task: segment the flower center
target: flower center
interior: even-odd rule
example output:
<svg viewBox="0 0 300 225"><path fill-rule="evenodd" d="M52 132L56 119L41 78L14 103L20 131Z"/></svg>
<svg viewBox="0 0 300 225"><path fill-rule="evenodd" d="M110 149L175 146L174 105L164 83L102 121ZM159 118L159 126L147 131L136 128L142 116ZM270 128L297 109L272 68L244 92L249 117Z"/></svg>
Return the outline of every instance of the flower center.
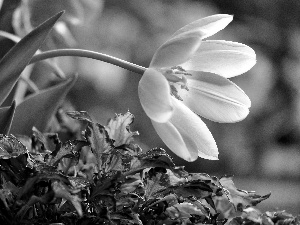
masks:
<svg viewBox="0 0 300 225"><path fill-rule="evenodd" d="M162 73L166 78L169 81L171 90L171 95L178 99L182 101L183 100L178 93L178 91L176 87L178 85L180 85L181 89L189 90L187 84L187 80L186 76L191 76L191 74L186 71L180 66L175 66L170 68L164 69L162 69ZM174 85L177 84L176 86Z"/></svg>

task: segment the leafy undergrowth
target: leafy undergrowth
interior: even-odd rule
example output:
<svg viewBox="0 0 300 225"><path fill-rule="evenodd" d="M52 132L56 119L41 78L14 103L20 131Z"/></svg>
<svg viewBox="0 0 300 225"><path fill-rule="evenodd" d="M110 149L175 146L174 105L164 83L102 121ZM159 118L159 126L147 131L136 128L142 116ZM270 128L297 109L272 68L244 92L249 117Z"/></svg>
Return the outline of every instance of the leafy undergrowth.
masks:
<svg viewBox="0 0 300 225"><path fill-rule="evenodd" d="M0 135L0 224L49 224L53 223L74 224L220 224L299 224L299 217L294 217L283 211L260 213L252 207L268 198L270 194L261 196L253 192L249 192L237 189L234 184L231 177L223 177L219 178L201 173L189 173L182 167L175 166L170 157L162 148L156 148L143 152L139 146L134 142L134 137L139 132L130 132L130 125L135 117L129 112L117 115L104 126L94 122L86 112L70 112L59 121L62 128L59 133L71 133L78 138L62 143L57 133L43 133L34 128L31 136Z"/></svg>

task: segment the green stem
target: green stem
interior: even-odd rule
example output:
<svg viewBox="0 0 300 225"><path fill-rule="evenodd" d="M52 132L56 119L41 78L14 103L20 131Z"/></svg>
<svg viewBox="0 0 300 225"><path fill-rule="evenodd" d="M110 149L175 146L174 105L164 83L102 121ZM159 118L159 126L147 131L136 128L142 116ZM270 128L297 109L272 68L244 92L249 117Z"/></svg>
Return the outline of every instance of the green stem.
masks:
<svg viewBox="0 0 300 225"><path fill-rule="evenodd" d="M72 56L90 58L98 60L118 66L125 69L139 74L143 74L145 72L146 68L120 59L112 56L92 51L79 49L59 49L57 50L53 50L47 51L37 54L33 56L30 62L30 64L43 60L50 58L65 56Z"/></svg>

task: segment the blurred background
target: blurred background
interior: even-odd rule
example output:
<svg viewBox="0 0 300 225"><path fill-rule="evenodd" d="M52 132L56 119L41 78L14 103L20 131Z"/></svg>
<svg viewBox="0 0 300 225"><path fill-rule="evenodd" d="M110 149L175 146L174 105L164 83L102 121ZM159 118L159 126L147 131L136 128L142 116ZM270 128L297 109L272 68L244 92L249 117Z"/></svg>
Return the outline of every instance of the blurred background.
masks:
<svg viewBox="0 0 300 225"><path fill-rule="evenodd" d="M62 48L80 48L104 53L147 67L156 49L163 43L178 29L190 22L213 14L222 13L234 15L234 20L229 26L209 39L236 41L252 46L257 55L257 64L248 72L231 80L240 86L253 101L249 116L243 121L233 124L220 124L203 119L211 131L219 148L219 161L211 161L200 159L192 163L187 163L168 151L177 165L184 165L189 172L201 172L216 176L233 175L236 186L241 189L252 190L260 194L272 193L270 199L258 205L259 210L285 209L294 214L300 214L300 62L300 0L255 0L251 1L241 0L131 0L127 1L119 0L5 0L1 2L0 21L0 29L22 37L34 27L61 10L67 10L44 45L42 50ZM141 135L135 138L145 152L154 147L161 147L167 149L153 129L150 121L141 108L137 93L138 82L141 76L109 64L89 59L69 57L56 59L56 63L66 75L76 73L80 75L75 86L68 95L68 99L77 111L86 110L95 120L104 125L116 113L126 113L128 110L135 115L135 120L130 130L137 130ZM45 65L34 66L31 77L41 89L46 86L45 79L55 81L56 77ZM15 43L2 38L0 42L0 55L2 56Z"/></svg>

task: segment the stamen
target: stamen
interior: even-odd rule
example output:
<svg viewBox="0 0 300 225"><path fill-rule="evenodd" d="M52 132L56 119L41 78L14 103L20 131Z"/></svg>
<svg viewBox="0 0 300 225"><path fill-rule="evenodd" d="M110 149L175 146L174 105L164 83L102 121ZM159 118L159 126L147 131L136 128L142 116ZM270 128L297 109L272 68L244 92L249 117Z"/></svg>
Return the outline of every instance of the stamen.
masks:
<svg viewBox="0 0 300 225"><path fill-rule="evenodd" d="M180 97L176 88L173 84L170 85L171 91L171 95L178 99L178 100L182 101L184 100Z"/></svg>
<svg viewBox="0 0 300 225"><path fill-rule="evenodd" d="M177 83L181 85L181 89L186 89L188 91L189 90L187 86L187 78L183 75L181 79L183 81Z"/></svg>
<svg viewBox="0 0 300 225"><path fill-rule="evenodd" d="M176 69L180 71L186 72L185 71L181 66L174 66L170 68L174 70Z"/></svg>
<svg viewBox="0 0 300 225"><path fill-rule="evenodd" d="M172 69L173 73L178 74L182 74L191 76L193 75L189 73L184 69L180 66L175 66L170 68Z"/></svg>
<svg viewBox="0 0 300 225"><path fill-rule="evenodd" d="M178 72L180 71L175 71L174 74L180 74L187 75L191 76L191 74L187 72L180 72L182 71Z"/></svg>
<svg viewBox="0 0 300 225"><path fill-rule="evenodd" d="M190 76L193 75L187 72L180 66L174 66L174 67L162 69L161 71L169 82L172 83L180 85L181 89L185 89L185 90L189 91L189 89L187 85L187 80L186 75ZM171 95L175 97L180 100L182 100L182 98L180 97L176 88L173 84L170 84L171 90Z"/></svg>

